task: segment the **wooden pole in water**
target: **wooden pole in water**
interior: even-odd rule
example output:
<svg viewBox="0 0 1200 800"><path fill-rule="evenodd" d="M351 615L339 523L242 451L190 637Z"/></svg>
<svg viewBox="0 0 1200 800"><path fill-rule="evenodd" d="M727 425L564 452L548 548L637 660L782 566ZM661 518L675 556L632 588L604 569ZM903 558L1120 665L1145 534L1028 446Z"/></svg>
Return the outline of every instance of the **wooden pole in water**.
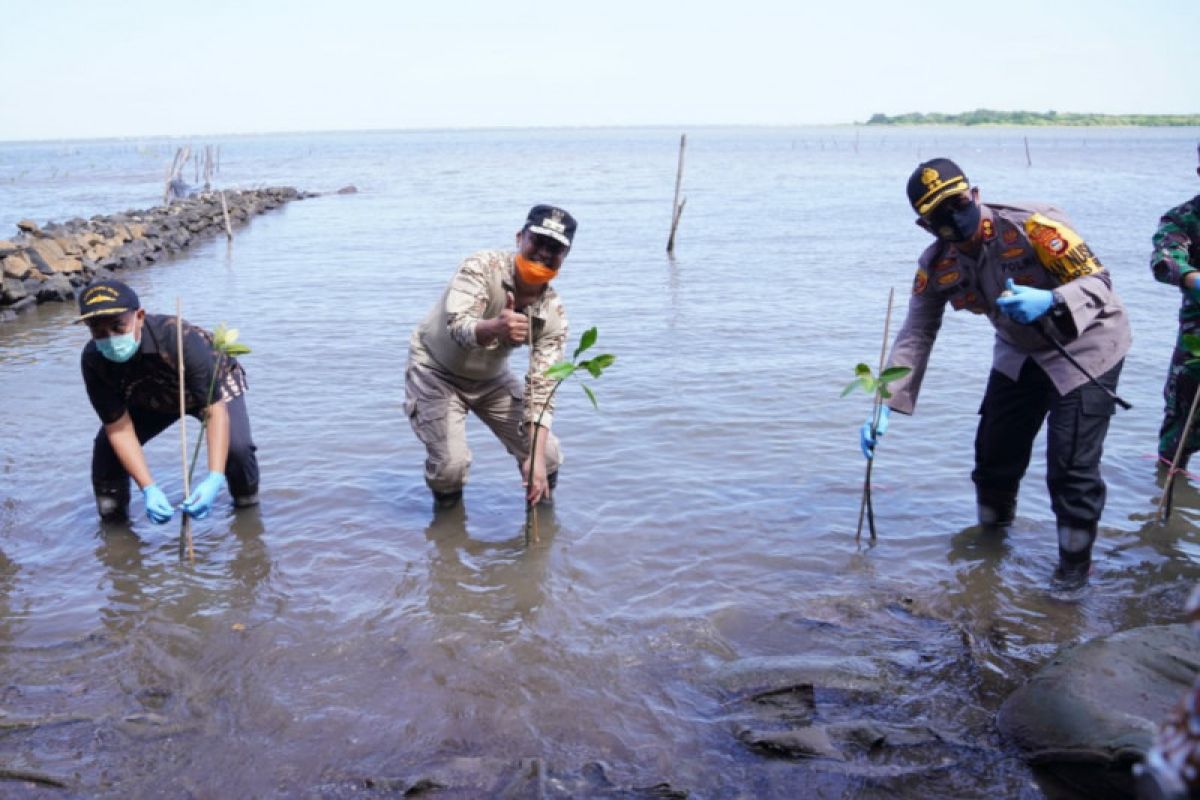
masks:
<svg viewBox="0 0 1200 800"><path fill-rule="evenodd" d="M668 255L673 253L677 228L686 200L680 201L681 182L684 165L684 158L686 143L686 133L681 135L680 146L672 214L672 222L667 247Z"/></svg>
<svg viewBox="0 0 1200 800"><path fill-rule="evenodd" d="M539 542L536 504L530 502L527 494L526 501L526 522L525 529L527 545ZM529 317L529 326L527 332L527 341L529 348L529 384L526 400L531 410L533 390L534 368L534 353L533 318ZM536 456L537 434L538 427L535 421L530 424L530 440L526 490L528 493L528 484L532 482L534 470L534 461Z"/></svg>
<svg viewBox="0 0 1200 800"><path fill-rule="evenodd" d="M1027 168L1032 166L1029 144L1027 135L1024 138L1025 153L1027 158Z"/></svg>
<svg viewBox="0 0 1200 800"><path fill-rule="evenodd" d="M190 484L186 427L186 394L183 338L184 332L182 325L181 299L177 295L177 350L181 446L184 496L185 500L190 496ZM181 512L181 533L180 550L182 555L186 552L189 561L195 560L190 525L190 519L186 512Z"/></svg>
<svg viewBox="0 0 1200 800"><path fill-rule="evenodd" d="M225 230L228 241L232 241L233 238L228 210L226 199L224 191L220 191L220 197L223 214Z"/></svg>
<svg viewBox="0 0 1200 800"><path fill-rule="evenodd" d="M870 458L867 463L863 489L863 493L856 535L856 544L860 543L864 511L868 521L871 542L876 540L877 536L874 520L871 492L871 478L874 459ZM894 299L894 287L889 289L889 293L887 309L883 331L883 337L877 377L882 374L884 368L889 334L890 320ZM872 433L876 438L882 407L882 399L877 389L874 396L872 408Z"/></svg>
<svg viewBox="0 0 1200 800"><path fill-rule="evenodd" d="M1174 480L1179 471L1178 466L1181 460L1185 444L1190 433L1193 421L1200 399L1200 389L1194 396L1188 414L1181 432L1180 439L1170 466L1163 493L1160 499L1156 512L1156 523L1161 526L1166 524L1170 515Z"/></svg>

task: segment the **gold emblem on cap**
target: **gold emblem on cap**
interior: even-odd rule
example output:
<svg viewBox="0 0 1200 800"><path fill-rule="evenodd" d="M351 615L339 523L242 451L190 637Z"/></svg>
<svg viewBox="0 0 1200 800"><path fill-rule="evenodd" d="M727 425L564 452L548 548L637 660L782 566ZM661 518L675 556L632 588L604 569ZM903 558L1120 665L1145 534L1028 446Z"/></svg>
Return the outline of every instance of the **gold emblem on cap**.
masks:
<svg viewBox="0 0 1200 800"><path fill-rule="evenodd" d="M116 291L110 287L104 286L96 287L88 291L84 301L85 305L90 305L103 302L114 301L118 299L118 295Z"/></svg>
<svg viewBox="0 0 1200 800"><path fill-rule="evenodd" d="M940 177L938 172L930 167L926 167L922 171L920 178L921 182L928 188L935 188L936 184L940 183Z"/></svg>

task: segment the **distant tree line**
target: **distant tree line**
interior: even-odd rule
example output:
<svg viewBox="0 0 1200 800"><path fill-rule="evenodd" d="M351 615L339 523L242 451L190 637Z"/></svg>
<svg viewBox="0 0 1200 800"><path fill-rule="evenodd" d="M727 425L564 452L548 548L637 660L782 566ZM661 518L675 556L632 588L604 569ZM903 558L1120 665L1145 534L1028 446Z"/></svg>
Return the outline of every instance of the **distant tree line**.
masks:
<svg viewBox="0 0 1200 800"><path fill-rule="evenodd" d="M1072 126L1200 126L1200 114L1173 114L1167 115L1060 113L1053 110L1045 112L1015 111L1002 111L987 109L978 109L956 114L915 112L891 116L880 113L873 114L866 124L873 125L1016 125L1030 126L1047 125Z"/></svg>

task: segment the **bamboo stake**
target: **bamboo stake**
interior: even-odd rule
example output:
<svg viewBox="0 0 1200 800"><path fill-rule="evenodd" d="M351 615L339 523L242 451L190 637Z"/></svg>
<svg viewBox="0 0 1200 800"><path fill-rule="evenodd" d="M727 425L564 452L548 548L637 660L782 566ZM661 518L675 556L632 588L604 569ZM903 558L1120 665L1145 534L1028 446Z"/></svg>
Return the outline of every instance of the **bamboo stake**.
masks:
<svg viewBox="0 0 1200 800"><path fill-rule="evenodd" d="M871 494L871 477L874 457L867 461L860 512L856 534L856 544L860 544L863 519L865 511L868 520L871 543L875 541L877 536L874 518ZM894 287L889 289L888 302L883 331L883 336L877 376L882 374L884 368L889 334L890 320L894 299ZM882 398L877 390L874 395L872 410L872 437L876 438L882 410Z"/></svg>
<svg viewBox="0 0 1200 800"><path fill-rule="evenodd" d="M1179 470L1178 465L1181 460L1184 447L1190 434L1193 420L1200 400L1200 388L1198 388L1193 398L1188 414L1181 432L1180 439L1169 470L1166 483L1156 511L1156 523L1162 527L1169 520L1174 480Z"/></svg>
<svg viewBox="0 0 1200 800"><path fill-rule="evenodd" d="M539 542L536 504L530 502L527 494L526 501L526 523L525 527L526 545ZM533 319L530 315L527 333L527 341L529 348L529 386L527 394L527 403L532 404L534 369L534 352ZM535 421L530 427L530 441L527 480L531 483L533 479L534 464L536 456L537 434L538 426Z"/></svg>
<svg viewBox="0 0 1200 800"><path fill-rule="evenodd" d="M684 165L684 157L686 142L686 133L681 135L680 148L674 197L672 209L672 223L666 250L669 254L673 254L676 232L686 199L680 201L681 182Z"/></svg>
<svg viewBox="0 0 1200 800"><path fill-rule="evenodd" d="M186 427L186 404L184 351L183 342L184 334L181 307L181 300L177 295L177 351L179 394L181 450L182 460L184 497L185 501L190 495L190 483ZM194 554L189 515L183 511L181 518L181 532L180 551L181 557L185 552L190 562L194 560Z"/></svg>
<svg viewBox="0 0 1200 800"><path fill-rule="evenodd" d="M1032 167L1032 162L1030 153L1028 137L1026 136L1024 139L1025 152L1027 160L1027 167Z"/></svg>
<svg viewBox="0 0 1200 800"><path fill-rule="evenodd" d="M230 221L226 199L224 191L220 192L221 203L224 220L225 230L228 241L232 241L233 236Z"/></svg>

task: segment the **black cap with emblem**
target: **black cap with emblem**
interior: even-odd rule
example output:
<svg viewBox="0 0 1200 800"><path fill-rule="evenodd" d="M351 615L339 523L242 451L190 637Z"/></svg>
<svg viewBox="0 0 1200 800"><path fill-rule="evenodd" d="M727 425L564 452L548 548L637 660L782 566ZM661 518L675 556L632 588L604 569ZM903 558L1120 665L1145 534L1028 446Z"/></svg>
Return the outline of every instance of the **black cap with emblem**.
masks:
<svg viewBox="0 0 1200 800"><path fill-rule="evenodd" d="M919 216L925 216L933 209L948 197L966 192L970 189L968 180L962 170L951 160L944 158L936 158L919 164L908 180L907 195L912 206Z"/></svg>
<svg viewBox="0 0 1200 800"><path fill-rule="evenodd" d="M577 225L576 221L569 213L562 209L551 205L536 205L529 212L524 228L537 234L549 237L566 246L571 246Z"/></svg>
<svg viewBox="0 0 1200 800"><path fill-rule="evenodd" d="M132 288L114 278L95 282L84 289L79 296L80 315L74 322L82 322L96 316L120 314L140 308L139 298Z"/></svg>

